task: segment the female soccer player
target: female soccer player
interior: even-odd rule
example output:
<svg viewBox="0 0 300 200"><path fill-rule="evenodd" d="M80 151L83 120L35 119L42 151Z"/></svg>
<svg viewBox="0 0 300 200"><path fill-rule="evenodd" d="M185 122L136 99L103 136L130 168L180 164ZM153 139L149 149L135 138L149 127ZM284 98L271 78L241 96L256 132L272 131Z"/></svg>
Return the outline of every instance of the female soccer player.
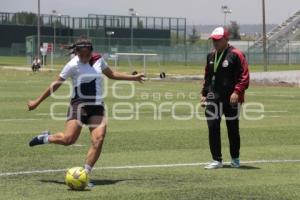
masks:
<svg viewBox="0 0 300 200"><path fill-rule="evenodd" d="M80 134L83 124L88 125L91 135L91 144L87 154L84 167L87 173L90 173L100 155L106 131L107 124L104 115L104 108L102 100L102 93L103 89L101 83L102 73L111 79L118 80L138 81L142 83L144 80L144 74L128 75L112 71L108 66L104 59L99 55L93 53L93 47L91 41L85 38L80 38L75 44L75 50L76 56L67 63L57 78L36 100L28 101L28 107L29 111L36 109L42 102L59 88L66 79L71 78L73 83L73 93L70 105L66 124L64 132L60 132L51 135L49 131L45 131L31 140L29 144L32 147L37 145L48 144L71 145L75 143Z"/></svg>

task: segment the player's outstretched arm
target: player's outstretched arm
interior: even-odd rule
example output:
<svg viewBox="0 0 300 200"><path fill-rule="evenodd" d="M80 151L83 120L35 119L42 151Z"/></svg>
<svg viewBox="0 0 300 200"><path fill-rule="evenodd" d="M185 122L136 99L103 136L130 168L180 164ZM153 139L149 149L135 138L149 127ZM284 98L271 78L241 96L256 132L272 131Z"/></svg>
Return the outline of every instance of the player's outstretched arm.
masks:
<svg viewBox="0 0 300 200"><path fill-rule="evenodd" d="M54 81L53 81L49 87L35 100L29 100L27 104L29 112L30 111L36 109L39 105L41 103L53 93L60 87L65 80L63 78L59 77Z"/></svg>
<svg viewBox="0 0 300 200"><path fill-rule="evenodd" d="M133 81L137 81L141 83L143 83L145 80L145 75L143 74L130 75L123 73L117 72L112 70L108 67L109 68L104 69L103 72L109 79L118 80L124 80Z"/></svg>

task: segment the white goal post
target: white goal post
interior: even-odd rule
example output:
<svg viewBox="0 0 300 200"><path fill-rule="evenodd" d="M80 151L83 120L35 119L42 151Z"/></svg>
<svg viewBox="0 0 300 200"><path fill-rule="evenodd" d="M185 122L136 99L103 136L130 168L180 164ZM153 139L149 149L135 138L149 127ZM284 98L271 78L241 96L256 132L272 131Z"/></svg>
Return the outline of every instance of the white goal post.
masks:
<svg viewBox="0 0 300 200"><path fill-rule="evenodd" d="M141 56L143 59L143 71L146 76L147 72L147 57L156 57L159 69L160 67L160 62L159 55L155 53L116 53L110 56L111 61L112 60L114 60L115 66L114 66L116 71L118 66L118 62L120 58L120 57L124 57L128 58L128 61L131 62L130 60L130 56L131 57ZM129 64L131 64L130 62Z"/></svg>

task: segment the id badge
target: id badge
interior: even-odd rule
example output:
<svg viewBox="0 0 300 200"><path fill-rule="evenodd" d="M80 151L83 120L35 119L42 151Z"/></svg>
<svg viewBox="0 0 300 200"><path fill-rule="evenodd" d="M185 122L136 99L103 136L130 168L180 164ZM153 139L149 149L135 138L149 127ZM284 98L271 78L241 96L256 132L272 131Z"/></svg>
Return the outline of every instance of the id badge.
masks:
<svg viewBox="0 0 300 200"><path fill-rule="evenodd" d="M213 92L209 92L207 95L207 99L212 100L216 99L215 98L215 94Z"/></svg>

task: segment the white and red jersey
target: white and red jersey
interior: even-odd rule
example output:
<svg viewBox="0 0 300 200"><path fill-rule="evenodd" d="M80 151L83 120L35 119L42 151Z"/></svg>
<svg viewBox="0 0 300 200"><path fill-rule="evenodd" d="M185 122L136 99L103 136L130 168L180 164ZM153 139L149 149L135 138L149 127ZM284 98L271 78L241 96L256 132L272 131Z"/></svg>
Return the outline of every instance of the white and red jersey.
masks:
<svg viewBox="0 0 300 200"><path fill-rule="evenodd" d="M99 105L103 103L102 94L103 96L103 82L102 71L106 69L108 66L107 62L103 59L100 55L94 54L90 62L85 64L80 62L78 55L73 58L65 65L59 76L65 80L71 77L72 81L73 89L72 97L72 101L93 102Z"/></svg>

